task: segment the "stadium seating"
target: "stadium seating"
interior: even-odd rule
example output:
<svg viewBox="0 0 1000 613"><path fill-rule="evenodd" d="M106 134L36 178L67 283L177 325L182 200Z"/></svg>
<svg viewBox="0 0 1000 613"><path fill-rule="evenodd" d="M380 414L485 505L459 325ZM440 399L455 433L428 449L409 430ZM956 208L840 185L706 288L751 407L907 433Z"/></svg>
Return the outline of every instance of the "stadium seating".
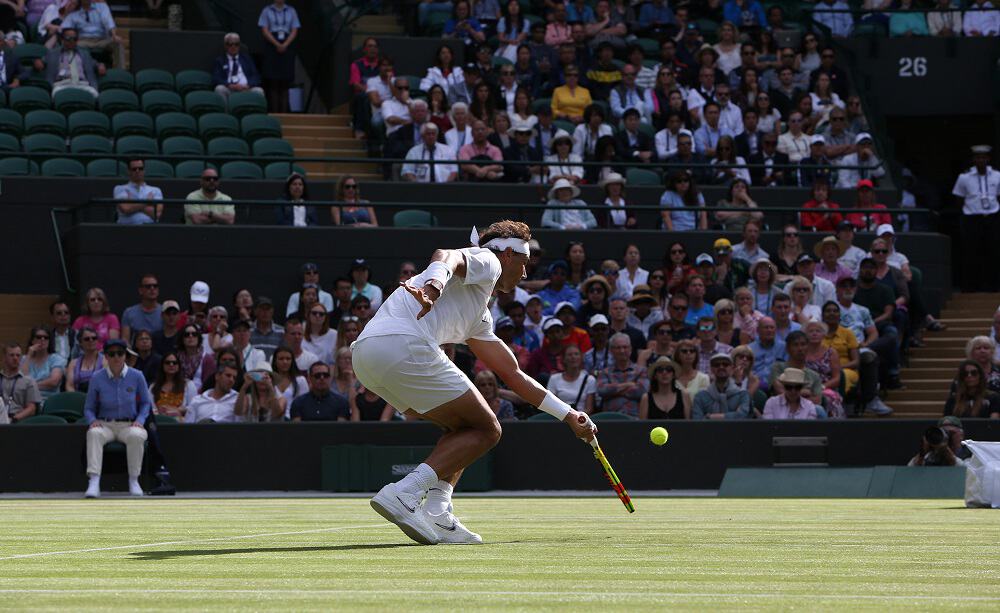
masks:
<svg viewBox="0 0 1000 613"><path fill-rule="evenodd" d="M154 89L146 92L141 95L141 105L142 111L153 116L163 113L174 112L181 112L185 109L180 95L173 91Z"/></svg>
<svg viewBox="0 0 1000 613"><path fill-rule="evenodd" d="M42 415L33 415L17 422L18 424L29 425L64 425L70 423L61 416L44 414Z"/></svg>
<svg viewBox="0 0 1000 613"><path fill-rule="evenodd" d="M177 156L199 156L204 155L204 147L201 140L188 136L176 136L165 139L162 143L161 150L164 155Z"/></svg>
<svg viewBox="0 0 1000 613"><path fill-rule="evenodd" d="M128 173L124 162L120 162L112 159L98 159L87 163L87 177L123 177Z"/></svg>
<svg viewBox="0 0 1000 613"><path fill-rule="evenodd" d="M79 111L92 110L96 108L96 101L90 93L76 88L65 88L52 95L54 107L57 111L66 115Z"/></svg>
<svg viewBox="0 0 1000 613"><path fill-rule="evenodd" d="M175 165L175 177L179 179L198 179L206 166L206 162L199 160L181 161Z"/></svg>
<svg viewBox="0 0 1000 613"><path fill-rule="evenodd" d="M26 114L30 111L35 110L50 109L52 105L52 101L49 92L39 87L26 86L22 86L10 91L9 96L8 104L10 108L22 114Z"/></svg>
<svg viewBox="0 0 1000 613"><path fill-rule="evenodd" d="M134 92L118 88L114 88L100 92L98 100L98 106L101 111L110 116L114 116L121 112L134 111L139 111L139 100Z"/></svg>
<svg viewBox="0 0 1000 613"><path fill-rule="evenodd" d="M145 176L147 180L164 178L168 179L172 179L175 175L173 166L169 162L153 159L146 159L144 163L145 165Z"/></svg>
<svg viewBox="0 0 1000 613"><path fill-rule="evenodd" d="M115 144L115 152L121 154L144 155L154 155L158 153L159 149L156 140L150 137L133 135L123 137L117 140Z"/></svg>
<svg viewBox="0 0 1000 613"><path fill-rule="evenodd" d="M0 152L6 153L11 152L15 153L20 151L20 143L16 136L5 133L0 133Z"/></svg>
<svg viewBox="0 0 1000 613"><path fill-rule="evenodd" d="M96 111L77 111L69 116L67 122L68 135L71 137L86 134L91 134L105 136L111 136L111 120L106 114Z"/></svg>
<svg viewBox="0 0 1000 613"><path fill-rule="evenodd" d="M60 416L72 421L83 418L84 405L86 400L86 394L78 392L62 392L50 396L46 401L43 408L43 414Z"/></svg>
<svg viewBox="0 0 1000 613"><path fill-rule="evenodd" d="M237 117L242 117L246 115L254 114L267 113L267 108L266 101L263 95L247 91L249 92L235 92L230 95L228 104L229 108L229 113Z"/></svg>
<svg viewBox="0 0 1000 613"><path fill-rule="evenodd" d="M213 91L192 91L184 96L184 107L186 112L197 117L209 113L226 113L226 102L217 94Z"/></svg>
<svg viewBox="0 0 1000 613"><path fill-rule="evenodd" d="M193 116L180 112L168 112L157 116L155 119L155 124L156 136L161 142L168 138L181 136L188 137L193 137L198 135L197 122Z"/></svg>
<svg viewBox="0 0 1000 613"><path fill-rule="evenodd" d="M67 130L67 122L65 116L56 111L48 110L35 110L26 114L24 118L24 134L30 134L47 133L65 137Z"/></svg>
<svg viewBox="0 0 1000 613"><path fill-rule="evenodd" d="M23 132L23 119L21 114L15 111L8 109L0 109L0 132L10 134L19 137Z"/></svg>
<svg viewBox="0 0 1000 613"><path fill-rule="evenodd" d="M269 137L280 138L282 134L281 126L279 121L273 117L263 114L252 114L243 116L241 120L242 136L249 142L253 142L261 138Z"/></svg>
<svg viewBox="0 0 1000 613"><path fill-rule="evenodd" d="M237 179L252 180L260 180L264 178L263 172L259 165L250 162L242 161L233 161L222 164L220 171L221 178L224 180L233 180Z"/></svg>
<svg viewBox="0 0 1000 613"><path fill-rule="evenodd" d="M414 228L421 227L433 227L438 225L438 219L428 211L412 209L396 212L393 217L393 226Z"/></svg>
<svg viewBox="0 0 1000 613"><path fill-rule="evenodd" d="M124 90L132 92L135 88L135 79L130 71L119 68L113 68L107 70L106 74L99 79L99 92L115 89Z"/></svg>
<svg viewBox="0 0 1000 613"><path fill-rule="evenodd" d="M212 112L200 116L197 121L198 132L203 141L208 142L215 138L222 137L236 137L240 136L239 127L239 121L234 117L225 113Z"/></svg>
<svg viewBox="0 0 1000 613"><path fill-rule="evenodd" d="M151 91L158 90L165 90L173 92L175 87L174 78L173 74L164 70L156 69L145 69L135 73L134 87L136 92L141 96Z"/></svg>
<svg viewBox="0 0 1000 613"><path fill-rule="evenodd" d="M113 145L109 138L97 135L87 134L73 137L70 142L70 152L76 154L76 153L85 154L89 153L98 154L109 154L113 152Z"/></svg>
<svg viewBox="0 0 1000 613"><path fill-rule="evenodd" d="M112 130L115 138L119 139L126 136L134 135L151 137L155 134L154 129L154 121L149 115L136 111L126 111L113 116L112 121Z"/></svg>
<svg viewBox="0 0 1000 613"><path fill-rule="evenodd" d="M5 157L0 160L0 176L16 176L39 175L39 170L38 164L25 158L15 157Z"/></svg>
<svg viewBox="0 0 1000 613"><path fill-rule="evenodd" d="M250 156L250 148L244 140L233 137L218 137L209 141L207 148L207 155L214 157L229 157Z"/></svg>
<svg viewBox="0 0 1000 613"><path fill-rule="evenodd" d="M81 177L86 176L86 170L83 164L76 160L63 158L56 158L44 161L41 165L41 172L42 176L55 177Z"/></svg>
<svg viewBox="0 0 1000 613"><path fill-rule="evenodd" d="M256 157L294 157L294 150L288 142L282 139L269 137L256 140L253 144L253 155Z"/></svg>
<svg viewBox="0 0 1000 613"><path fill-rule="evenodd" d="M185 70L177 73L174 77L176 90L180 95L185 96L189 93L195 91L212 91L212 78L210 73L200 70Z"/></svg>

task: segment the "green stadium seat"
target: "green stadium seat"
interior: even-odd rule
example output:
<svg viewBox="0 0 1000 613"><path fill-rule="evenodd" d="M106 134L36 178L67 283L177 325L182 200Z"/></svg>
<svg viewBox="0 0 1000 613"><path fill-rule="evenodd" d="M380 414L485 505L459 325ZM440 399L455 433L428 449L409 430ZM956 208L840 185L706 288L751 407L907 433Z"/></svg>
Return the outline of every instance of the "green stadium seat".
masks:
<svg viewBox="0 0 1000 613"><path fill-rule="evenodd" d="M205 160L187 160L179 163L175 165L174 174L175 178L182 179L198 179L206 166Z"/></svg>
<svg viewBox="0 0 1000 613"><path fill-rule="evenodd" d="M246 142L240 138L230 137L220 137L211 140L208 144L207 151L208 155L214 157L250 156L250 149Z"/></svg>
<svg viewBox="0 0 1000 613"><path fill-rule="evenodd" d="M70 152L76 154L111 154L113 151L113 146L110 139L106 137L95 135L81 135L72 138L70 142Z"/></svg>
<svg viewBox="0 0 1000 613"><path fill-rule="evenodd" d="M26 135L23 140L23 147L25 152L34 153L65 153L66 149L66 143L64 138L53 134L45 133Z"/></svg>
<svg viewBox="0 0 1000 613"><path fill-rule="evenodd" d="M89 93L80 89L70 88L64 88L52 95L55 110L65 115L84 110L92 110L96 108L96 99Z"/></svg>
<svg viewBox="0 0 1000 613"><path fill-rule="evenodd" d="M113 159L100 159L91 161L87 165L87 177L122 177L126 175L127 171L125 164Z"/></svg>
<svg viewBox="0 0 1000 613"><path fill-rule="evenodd" d="M594 422L601 421L629 421L637 419L624 413L616 412L611 412L603 412L594 414L590 417Z"/></svg>
<svg viewBox="0 0 1000 613"><path fill-rule="evenodd" d="M159 154L157 142L154 138L143 136L133 135L123 137L116 140L115 147L115 153L122 154L155 155Z"/></svg>
<svg viewBox="0 0 1000 613"><path fill-rule="evenodd" d="M450 11L435 11L428 14L426 23L423 31L423 35L429 37L439 37L442 35L444 26L451 17Z"/></svg>
<svg viewBox="0 0 1000 613"><path fill-rule="evenodd" d="M65 158L56 158L44 161L41 165L41 172L42 176L51 177L82 177L86 176L86 170L83 164L76 160Z"/></svg>
<svg viewBox="0 0 1000 613"><path fill-rule="evenodd" d="M885 26L876 22L857 23L851 32L851 38L876 37L886 37L888 33Z"/></svg>
<svg viewBox="0 0 1000 613"><path fill-rule="evenodd" d="M100 92L113 89L133 91L135 87L135 80L132 74L128 70L117 68L108 69L105 75L99 79L98 86Z"/></svg>
<svg viewBox="0 0 1000 613"><path fill-rule="evenodd" d="M161 150L164 155L175 156L200 156L204 155L204 147L201 140L188 136L176 136L165 139L162 143Z"/></svg>
<svg viewBox="0 0 1000 613"><path fill-rule="evenodd" d="M252 148L254 157L285 157L289 158L294 157L294 150L291 144L284 140L279 138L263 138L254 142Z"/></svg>
<svg viewBox="0 0 1000 613"><path fill-rule="evenodd" d="M156 90L165 90L173 92L175 88L174 81L174 77L170 72L159 69L144 69L139 71L135 75L135 92L141 96L148 92Z"/></svg>
<svg viewBox="0 0 1000 613"><path fill-rule="evenodd" d="M44 45L36 43L24 43L16 46L16 55L22 66L32 66L36 59L44 59L49 50Z"/></svg>
<svg viewBox="0 0 1000 613"><path fill-rule="evenodd" d="M661 185L662 181L658 173L654 171L650 170L635 168L629 168L626 175L627 182L630 186L641 185Z"/></svg>
<svg viewBox="0 0 1000 613"><path fill-rule="evenodd" d="M0 133L0 152L6 153L7 152L11 152L15 153L20 152L21 148L19 139L11 134L4 133Z"/></svg>
<svg viewBox="0 0 1000 613"><path fill-rule="evenodd" d="M657 40L646 38L640 38L634 41L643 51L643 55L647 58L659 58L660 54L660 44Z"/></svg>
<svg viewBox="0 0 1000 613"><path fill-rule="evenodd" d="M532 103L532 112L536 113L543 108L551 108L552 98L537 98Z"/></svg>
<svg viewBox="0 0 1000 613"><path fill-rule="evenodd" d="M246 115L253 114L267 113L267 104L264 96L254 92L245 91L232 93L229 97L228 104L229 113L240 118ZM416 89L419 85L419 79L415 88L412 84L410 89Z"/></svg>
<svg viewBox="0 0 1000 613"><path fill-rule="evenodd" d="M9 96L9 104L10 108L23 114L36 110L51 109L51 99L50 94L46 90L39 87L27 86L23 85L10 91Z"/></svg>
<svg viewBox="0 0 1000 613"><path fill-rule="evenodd" d="M307 174L304 169L297 165L293 165L287 162L273 162L266 165L264 169L264 175L266 180L279 180L284 181L290 176L293 171L301 175L306 176Z"/></svg>
<svg viewBox="0 0 1000 613"><path fill-rule="evenodd" d="M277 118L263 114L253 114L244 116L240 121L242 130L242 135L247 141L252 143L258 139L267 137L280 138L282 135L281 125Z"/></svg>
<svg viewBox="0 0 1000 613"><path fill-rule="evenodd" d="M39 173L39 168L37 163L26 158L12 157L0 158L0 176L37 176Z"/></svg>
<svg viewBox="0 0 1000 613"><path fill-rule="evenodd" d="M22 87L32 87L44 90L51 95L52 86L50 82L45 79L45 76L33 70L27 70L20 78L20 83Z"/></svg>
<svg viewBox="0 0 1000 613"><path fill-rule="evenodd" d="M572 122L565 120L554 120L553 125L558 129L563 130L572 135L576 125Z"/></svg>
<svg viewBox="0 0 1000 613"><path fill-rule="evenodd" d="M503 66L509 66L513 64L508 58L502 56L498 56L494 55L492 58L492 64L493 68L499 70Z"/></svg>
<svg viewBox="0 0 1000 613"><path fill-rule="evenodd" d="M200 70L184 70L179 72L175 76L175 89L181 96L185 96L189 93L195 91L213 91L211 74L206 71Z"/></svg>
<svg viewBox="0 0 1000 613"><path fill-rule="evenodd" d="M168 424L176 424L180 423L178 419L172 416L168 415L160 414L155 414L155 422L157 425Z"/></svg>
<svg viewBox="0 0 1000 613"><path fill-rule="evenodd" d="M67 122L68 135L72 137L85 134L92 134L104 136L111 136L111 122L108 116L98 111L77 111L69 116Z"/></svg>
<svg viewBox="0 0 1000 613"><path fill-rule="evenodd" d="M122 112L133 112L139 110L139 100L135 93L131 91L120 89L109 89L100 93L98 100L98 107L101 111L110 116L114 116Z"/></svg>
<svg viewBox="0 0 1000 613"><path fill-rule="evenodd" d="M145 162L145 177L148 179L172 179L175 175L173 166L169 163L161 160L147 159Z"/></svg>
<svg viewBox="0 0 1000 613"><path fill-rule="evenodd" d="M225 163L221 166L220 173L222 180L242 179L247 180L262 180L264 177L263 172L258 165L250 162L240 161L234 161Z"/></svg>
<svg viewBox="0 0 1000 613"><path fill-rule="evenodd" d="M116 139L126 136L135 135L152 137L154 134L154 121L150 116L144 113L136 111L126 111L115 115L112 119L112 128L113 134Z"/></svg>
<svg viewBox="0 0 1000 613"><path fill-rule="evenodd" d="M9 109L0 109L0 132L10 134L19 137L23 132L23 118L20 113Z"/></svg>
<svg viewBox="0 0 1000 613"><path fill-rule="evenodd" d="M175 112L169 112L156 116L155 121L156 137L162 141L167 138L178 136L182 136L193 137L198 135L197 128L197 123L194 117L185 113Z"/></svg>
<svg viewBox="0 0 1000 613"><path fill-rule="evenodd" d="M45 414L53 414L57 412L66 412L75 415L80 418L83 417L86 398L86 394L79 392L62 392L50 396L45 402L42 413Z"/></svg>
<svg viewBox="0 0 1000 613"><path fill-rule="evenodd" d="M65 136L67 132L67 122L65 116L56 111L48 110L35 110L26 114L24 118L24 134L31 134L42 133L55 134L61 136Z"/></svg>
<svg viewBox="0 0 1000 613"><path fill-rule="evenodd" d="M434 227L438 225L437 219L434 215L427 211L415 209L410 209L397 212L393 217L393 226L398 227Z"/></svg>
<svg viewBox="0 0 1000 613"><path fill-rule="evenodd" d="M226 104L222 97L217 94L213 91L194 91L187 94L184 99L185 110L189 113L197 117L209 113L226 113Z"/></svg>
<svg viewBox="0 0 1000 613"><path fill-rule="evenodd" d="M225 113L218 113L214 112L201 115L198 119L198 131L202 139L206 142L219 137L240 137L239 120L233 116Z"/></svg>
<svg viewBox="0 0 1000 613"><path fill-rule="evenodd" d="M0 90L0 107L6 107L7 105L7 98L6 91L4 90Z"/></svg>
<svg viewBox="0 0 1000 613"><path fill-rule="evenodd" d="M41 414L43 415L33 415L16 422L17 424L34 425L65 425L69 423L67 420L62 417L55 415Z"/></svg>
<svg viewBox="0 0 1000 613"><path fill-rule="evenodd" d="M182 112L184 109L181 97L176 92L163 90L152 90L141 95L141 106L143 111L153 116L169 112Z"/></svg>

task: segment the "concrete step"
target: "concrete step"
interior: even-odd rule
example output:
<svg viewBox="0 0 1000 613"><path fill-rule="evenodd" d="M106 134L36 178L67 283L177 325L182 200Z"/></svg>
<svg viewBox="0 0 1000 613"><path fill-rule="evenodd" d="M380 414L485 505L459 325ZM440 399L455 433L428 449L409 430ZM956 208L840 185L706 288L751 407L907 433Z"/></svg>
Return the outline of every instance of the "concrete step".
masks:
<svg viewBox="0 0 1000 613"><path fill-rule="evenodd" d="M309 172L309 178L313 180L333 181L337 181L345 174L349 174L358 180L363 182L378 181L382 179L382 174L374 172L367 173L355 172L345 173Z"/></svg>
<svg viewBox="0 0 1000 613"><path fill-rule="evenodd" d="M361 17L354 23L359 24L367 25L374 24L390 24L399 25L399 19L397 15L393 14L380 15L370 14Z"/></svg>
<svg viewBox="0 0 1000 613"><path fill-rule="evenodd" d="M375 165L368 163L350 163L338 162L334 163L324 162L301 162L300 165L310 176L331 175L339 177L344 174L361 175L359 174L371 175L377 178L381 178L381 172L377 169Z"/></svg>
<svg viewBox="0 0 1000 613"><path fill-rule="evenodd" d="M934 391L947 390L951 383L951 377L947 378L943 376L933 378L929 378L925 375L921 375L909 373L907 369L902 369L900 375L903 382L908 389L901 392L892 392L901 394L911 391ZM914 376L907 376L911 374Z"/></svg>
<svg viewBox="0 0 1000 613"><path fill-rule="evenodd" d="M889 393L886 402L891 405L893 403L907 401L939 401L943 404L948 395L950 382L943 384L939 389L911 389L908 384L907 390L894 390Z"/></svg>
<svg viewBox="0 0 1000 613"><path fill-rule="evenodd" d="M141 17L115 17L115 21L118 28L167 28L167 19L157 19Z"/></svg>
<svg viewBox="0 0 1000 613"><path fill-rule="evenodd" d="M361 152L365 151L362 142L350 137L344 138L320 137L300 137L302 136L290 137L286 136L285 139L292 144L297 151L301 148L305 149L328 150L343 150L355 152Z"/></svg>
<svg viewBox="0 0 1000 613"><path fill-rule="evenodd" d="M314 114L271 114L281 122L283 127L301 126L310 127L343 127L348 125L350 120L350 115L346 113L341 114L328 115Z"/></svg>
<svg viewBox="0 0 1000 613"><path fill-rule="evenodd" d="M964 354L963 356L946 358L940 358L916 356L912 356L910 359L910 365L913 367L923 367L927 368L934 367L939 367L946 364L949 368L953 366L957 368L958 363L964 358Z"/></svg>
<svg viewBox="0 0 1000 613"><path fill-rule="evenodd" d="M901 369L900 374L902 379L908 384L912 381L923 380L937 381L944 380L950 380L956 371L959 361L955 361L954 366L954 370L950 371L943 370L937 367L924 365L911 366Z"/></svg>
<svg viewBox="0 0 1000 613"><path fill-rule="evenodd" d="M369 35L380 35L403 34L404 30L402 26L397 23L366 23L368 24L355 23L353 27L354 36L361 36L363 38Z"/></svg>
<svg viewBox="0 0 1000 613"><path fill-rule="evenodd" d="M917 413L932 414L940 415L943 411L944 399L928 400L917 400L897 401L890 398L885 400L885 404L891 407L895 411L903 412L904 411Z"/></svg>
<svg viewBox="0 0 1000 613"><path fill-rule="evenodd" d="M353 138L353 133L350 127L344 126L315 126L290 125L281 127L285 138L301 137L308 138Z"/></svg>

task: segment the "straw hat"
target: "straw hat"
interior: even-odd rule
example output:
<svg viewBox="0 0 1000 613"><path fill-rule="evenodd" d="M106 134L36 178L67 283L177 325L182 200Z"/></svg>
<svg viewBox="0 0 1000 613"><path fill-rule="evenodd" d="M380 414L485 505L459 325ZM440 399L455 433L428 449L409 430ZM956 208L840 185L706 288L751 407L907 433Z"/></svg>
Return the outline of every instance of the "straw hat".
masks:
<svg viewBox="0 0 1000 613"><path fill-rule="evenodd" d="M838 258L845 253L846 249L843 243L833 235L822 238L824 239L814 245L814 252L817 257L822 258L822 252L826 245L835 245L838 250Z"/></svg>
<svg viewBox="0 0 1000 613"><path fill-rule="evenodd" d="M625 178L621 174L614 172L607 174L597 185L602 189L606 188L607 185L614 184L616 183L625 186L627 182Z"/></svg>
<svg viewBox="0 0 1000 613"><path fill-rule="evenodd" d="M628 306L634 306L642 302L648 302L655 305L658 301L653 295L649 286L645 284L638 284L634 288L632 297L628 301Z"/></svg>
<svg viewBox="0 0 1000 613"><path fill-rule="evenodd" d="M581 285L581 295L582 293L585 297L589 291L589 286L595 283L601 284L604 288L608 297L610 298L612 294L612 289L610 284L603 275L594 275L587 278Z"/></svg>
<svg viewBox="0 0 1000 613"><path fill-rule="evenodd" d="M647 374L650 380L654 378L656 370L661 367L670 367L676 373L678 369L676 363L672 360L664 356L661 356L647 367Z"/></svg>
<svg viewBox="0 0 1000 613"><path fill-rule="evenodd" d="M806 383L805 374L803 370L795 368L786 368L777 380L783 384L800 385L804 386Z"/></svg>

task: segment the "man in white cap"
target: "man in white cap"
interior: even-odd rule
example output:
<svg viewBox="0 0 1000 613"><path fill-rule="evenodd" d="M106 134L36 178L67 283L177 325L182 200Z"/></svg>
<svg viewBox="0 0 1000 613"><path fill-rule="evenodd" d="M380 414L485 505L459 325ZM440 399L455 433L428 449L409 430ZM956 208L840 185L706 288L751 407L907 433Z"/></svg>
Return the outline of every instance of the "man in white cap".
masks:
<svg viewBox="0 0 1000 613"><path fill-rule="evenodd" d="M531 145L532 124L515 116L511 130L515 139L503 152L503 157L506 163L504 173L505 178L510 182L522 183L537 182L534 180L541 176L541 163L543 159L541 151ZM516 164L511 162L521 162Z"/></svg>
<svg viewBox="0 0 1000 613"><path fill-rule="evenodd" d="M588 322L589 335L592 345L591 349L584 354L584 369L593 374L608 367L610 358L610 348L609 341L610 327L608 318L602 314L594 314Z"/></svg>
<svg viewBox="0 0 1000 613"><path fill-rule="evenodd" d="M385 301L352 346L354 371L360 383L401 411L430 420L446 430L429 456L402 480L384 486L370 502L374 509L415 541L425 544L448 543L482 543L482 538L465 528L452 513L451 494L464 469L498 443L502 431L495 415L474 384L442 351L441 344L463 343L518 396L567 424L576 436L589 441L597 431L586 414L574 410L522 371L504 342L496 336L487 303L494 290L511 291L525 276L525 264L529 257L530 229L523 223L504 220L491 225L480 235L473 231L473 248L434 251L429 267L396 289Z"/></svg>
<svg viewBox="0 0 1000 613"><path fill-rule="evenodd" d="M210 296L210 287L205 281L195 281L190 288L190 311L184 315L180 324L182 326L189 322L198 324L200 327L205 325L208 312L208 304Z"/></svg>
<svg viewBox="0 0 1000 613"><path fill-rule="evenodd" d="M996 292L1000 286L998 279L1000 256L1000 202L997 197L1000 190L1000 172L989 165L992 149L989 145L977 145L972 148L974 166L957 178L952 194L962 200L961 236L962 254L962 290L967 292L978 291Z"/></svg>
<svg viewBox="0 0 1000 613"><path fill-rule="evenodd" d="M886 172L882 162L875 153L872 136L868 133L862 132L855 137L856 151L842 157L837 164L842 168L838 168L836 187L843 189L853 189L861 179L878 179L884 177Z"/></svg>
<svg viewBox="0 0 1000 613"><path fill-rule="evenodd" d="M833 172L832 165L824 153L826 141L822 135L816 134L809 137L809 155L799 160L798 183L800 187L811 187L817 180L829 183Z"/></svg>

